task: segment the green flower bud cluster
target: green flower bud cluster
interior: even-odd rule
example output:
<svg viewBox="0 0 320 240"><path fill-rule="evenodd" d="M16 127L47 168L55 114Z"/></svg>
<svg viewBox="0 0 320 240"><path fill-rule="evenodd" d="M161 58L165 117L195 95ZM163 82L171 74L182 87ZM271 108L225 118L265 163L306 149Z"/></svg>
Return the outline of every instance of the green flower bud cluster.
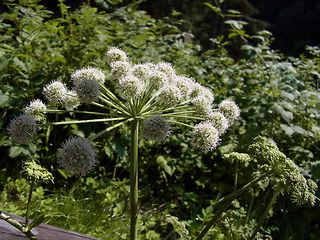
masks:
<svg viewBox="0 0 320 240"><path fill-rule="evenodd" d="M29 161L24 162L23 169L24 173L26 174L28 178L47 183L48 182L53 182L54 177L53 176L47 169L38 164L33 160L29 160Z"/></svg>
<svg viewBox="0 0 320 240"><path fill-rule="evenodd" d="M283 186L283 191L289 194L293 202L299 205L307 203L311 205L315 204L317 198L315 195L315 191L317 188L317 184L313 180L309 179L308 180L300 173L298 168L294 162L290 159L285 156L274 144L268 142L265 138L259 136L254 139L255 143L249 146L249 151L251 154L252 158L256 158L261 168L272 170L274 173L269 179L269 184L272 184L274 186Z"/></svg>

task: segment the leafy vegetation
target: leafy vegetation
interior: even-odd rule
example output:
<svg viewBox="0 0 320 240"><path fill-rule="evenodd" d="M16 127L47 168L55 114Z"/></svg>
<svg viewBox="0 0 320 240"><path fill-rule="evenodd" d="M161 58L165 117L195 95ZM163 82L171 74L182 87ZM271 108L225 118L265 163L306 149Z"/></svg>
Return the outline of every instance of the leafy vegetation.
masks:
<svg viewBox="0 0 320 240"><path fill-rule="evenodd" d="M85 4L72 11L63 1L59 1L59 13L55 14L44 7L36 0L9 0L2 3L6 10L1 14L0 31L0 114L0 149L2 153L0 158L1 178L1 202L0 209L24 216L30 187L21 172L23 162L27 159L37 159L55 176L54 184L38 185L33 193L32 218L45 213L49 224L105 239L128 239L129 213L129 186L127 180L129 176L128 147L130 140L130 130L123 126L100 141L98 147L100 165L93 173L78 179L69 175L57 166L55 154L57 149L67 136L74 135L82 136L89 135L96 130L94 125L76 125L48 127L35 140L32 144L21 146L13 142L8 136L6 129L11 119L19 115L20 111L32 100L42 96L42 87L52 80L62 80L71 86L70 73L82 67L92 66L104 69L107 76L111 72L106 63L105 53L114 46L124 49L135 63L151 61L155 62L166 61L173 64L177 72L194 78L214 91L217 102L229 97L237 102L241 110L241 116L223 137L221 146L212 153L201 154L189 145L191 135L185 135L181 129L173 129L173 135L165 143L157 145L142 139L139 144L140 191L141 207L139 221L141 239L195 239L203 227L217 212L216 204L220 198L240 188L252 180L257 164L226 161L226 154L233 152L246 152L254 137L261 135L277 145L282 152L296 163L305 177L312 178L319 186L320 180L320 143L319 112L320 106L319 81L320 51L318 47L306 47L310 55L297 58L287 57L271 49L272 34L266 31L257 32L253 34L235 30L244 22L235 20L227 22L231 35L207 40L214 44L214 48L204 50L189 33L180 31L182 23L175 18L152 19L146 12L137 10L138 2L117 5L116 1L107 1L108 5L93 7ZM274 188L264 182L259 187L251 189L233 202L217 224L210 229L206 239L247 239L255 229L273 195ZM320 235L319 222L319 202L312 208L305 206L299 208L292 205L286 195L279 195L257 236L264 239L316 239ZM242 42L243 58L234 60L227 51L236 39ZM50 120L69 120L72 116L66 115L52 116Z"/></svg>

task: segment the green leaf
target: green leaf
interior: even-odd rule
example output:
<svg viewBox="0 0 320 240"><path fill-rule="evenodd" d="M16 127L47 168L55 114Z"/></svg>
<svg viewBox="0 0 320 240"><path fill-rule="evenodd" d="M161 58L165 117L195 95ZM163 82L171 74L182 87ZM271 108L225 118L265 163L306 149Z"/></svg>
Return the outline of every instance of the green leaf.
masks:
<svg viewBox="0 0 320 240"><path fill-rule="evenodd" d="M19 156L21 154L27 154L28 152L25 148L18 146L14 146L10 148L9 151L9 157L11 158L15 158Z"/></svg>
<svg viewBox="0 0 320 240"><path fill-rule="evenodd" d="M8 95L4 94L0 95L0 107L3 108L8 105L8 104L10 101L10 99Z"/></svg>
<svg viewBox="0 0 320 240"><path fill-rule="evenodd" d="M294 133L294 131L290 126L282 124L280 124L281 129L284 131L285 131L286 134L290 136Z"/></svg>
<svg viewBox="0 0 320 240"><path fill-rule="evenodd" d="M168 174L171 176L172 176L175 170L175 167L173 166L169 166L167 160L162 156L158 156L157 159L158 160L156 160L160 167L161 168Z"/></svg>
<svg viewBox="0 0 320 240"><path fill-rule="evenodd" d="M1 61L0 66L0 72L4 70L8 65L9 64L9 60L7 59L3 61Z"/></svg>
<svg viewBox="0 0 320 240"><path fill-rule="evenodd" d="M46 215L42 214L40 215L35 219L33 220L31 224L27 227L27 231L29 231L33 228L39 225L44 222L47 218Z"/></svg>

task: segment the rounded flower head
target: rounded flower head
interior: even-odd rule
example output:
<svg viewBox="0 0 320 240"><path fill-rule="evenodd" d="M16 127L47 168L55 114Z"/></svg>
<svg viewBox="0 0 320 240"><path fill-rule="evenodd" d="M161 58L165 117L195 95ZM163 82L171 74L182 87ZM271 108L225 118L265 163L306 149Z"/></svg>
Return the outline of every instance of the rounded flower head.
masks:
<svg viewBox="0 0 320 240"><path fill-rule="evenodd" d="M127 56L125 52L115 47L112 47L107 53L107 55L106 55L108 63L111 64L112 62L119 61L125 61L127 60Z"/></svg>
<svg viewBox="0 0 320 240"><path fill-rule="evenodd" d="M205 87L200 84L196 82L193 82L192 86L192 90L190 94L191 99L192 98L196 98L200 96L203 96L207 98L210 103L212 103L214 100L214 96L212 92L209 88Z"/></svg>
<svg viewBox="0 0 320 240"><path fill-rule="evenodd" d="M213 125L220 133L221 134L225 132L228 128L229 126L229 122L222 113L218 112L211 112L207 117L208 119Z"/></svg>
<svg viewBox="0 0 320 240"><path fill-rule="evenodd" d="M112 63L111 66L112 69L110 75L112 80L117 81L123 77L128 74L131 68L131 64L129 62L125 61L116 61Z"/></svg>
<svg viewBox="0 0 320 240"><path fill-rule="evenodd" d="M165 62L161 62L156 65L157 70L162 72L166 74L169 78L174 78L175 74L176 75L174 67L173 68L172 64Z"/></svg>
<svg viewBox="0 0 320 240"><path fill-rule="evenodd" d="M163 117L159 116L154 116L148 118L143 121L143 134L144 138L160 143L162 142L171 135L172 131L171 126Z"/></svg>
<svg viewBox="0 0 320 240"><path fill-rule="evenodd" d="M86 174L91 171L95 167L98 162L96 159L96 154L95 149L92 143L87 139L80 137L70 137L66 142L62 144L62 148L58 149L58 154L57 156L59 165L67 170L66 171L72 175L82 176Z"/></svg>
<svg viewBox="0 0 320 240"><path fill-rule="evenodd" d="M59 81L52 81L43 88L43 94L50 104L52 104L56 106L61 104L64 96L66 93L67 92L66 85Z"/></svg>
<svg viewBox="0 0 320 240"><path fill-rule="evenodd" d="M219 105L219 111L231 122L236 119L236 118L240 116L240 110L236 103L234 101L230 100L223 100Z"/></svg>
<svg viewBox="0 0 320 240"><path fill-rule="evenodd" d="M41 100L37 99L32 101L31 101L24 111L25 113L30 115L33 116L36 121L41 121L45 119L45 114L47 109L46 106Z"/></svg>
<svg viewBox="0 0 320 240"><path fill-rule="evenodd" d="M147 64L137 64L133 66L131 70L134 76L135 76L142 80L143 80L146 84L148 80L150 75L151 75L151 70L149 65Z"/></svg>
<svg viewBox="0 0 320 240"><path fill-rule="evenodd" d="M106 78L104 74L99 68L89 67L87 68L83 68L75 71L71 76L71 80L72 80L74 84L78 84L77 83L87 79L91 79L101 83L104 83Z"/></svg>
<svg viewBox="0 0 320 240"><path fill-rule="evenodd" d="M12 120L11 121L7 129L8 133L11 135L15 142L19 143L20 144L26 144L30 142L32 138L36 135L37 131L37 124L34 117L28 114L23 114L18 117Z"/></svg>
<svg viewBox="0 0 320 240"><path fill-rule="evenodd" d="M131 74L129 74L124 77L120 79L119 84L120 89L124 95L124 96L126 99L137 98L141 96L145 88L145 84L143 81Z"/></svg>
<svg viewBox="0 0 320 240"><path fill-rule="evenodd" d="M161 92L159 96L162 101L168 106L174 106L178 104L181 100L182 99L182 95L180 90L175 84L171 83L165 83L163 87L161 88Z"/></svg>
<svg viewBox="0 0 320 240"><path fill-rule="evenodd" d="M196 98L192 99L192 103L195 107L196 112L197 112L201 115L209 115L212 111L212 106L210 101L204 96L199 96Z"/></svg>
<svg viewBox="0 0 320 240"><path fill-rule="evenodd" d="M76 92L74 91L68 91L65 95L63 99L63 103L65 108L69 110L73 109L79 106L80 105L80 101L78 96Z"/></svg>
<svg viewBox="0 0 320 240"><path fill-rule="evenodd" d="M165 73L164 73L160 71L154 71L150 74L149 78L149 82L153 85L154 85L156 89L158 89L162 87L168 80L168 78Z"/></svg>
<svg viewBox="0 0 320 240"><path fill-rule="evenodd" d="M86 79L79 82L74 85L73 89L77 94L80 101L80 102L88 104L98 100L100 93L100 87L97 81L90 79Z"/></svg>
<svg viewBox="0 0 320 240"><path fill-rule="evenodd" d="M192 91L192 87L193 83L194 83L192 79L184 76L176 76L175 81L177 86L181 91L182 95L187 98L189 97Z"/></svg>
<svg viewBox="0 0 320 240"><path fill-rule="evenodd" d="M220 135L218 130L211 123L207 121L203 122L201 122L195 126L192 132L192 143L198 148L206 152L214 150L218 145L220 140L219 135Z"/></svg>

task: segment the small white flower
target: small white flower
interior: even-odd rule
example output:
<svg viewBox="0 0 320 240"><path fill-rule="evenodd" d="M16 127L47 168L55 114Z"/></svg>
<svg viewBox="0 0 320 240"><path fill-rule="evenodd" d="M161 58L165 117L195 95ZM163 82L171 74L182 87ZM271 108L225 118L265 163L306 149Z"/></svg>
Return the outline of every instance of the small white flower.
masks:
<svg viewBox="0 0 320 240"><path fill-rule="evenodd" d="M121 50L116 47L112 47L107 53L107 55L106 55L108 63L110 64L116 61L127 61L127 56L125 52Z"/></svg>
<svg viewBox="0 0 320 240"><path fill-rule="evenodd" d="M123 94L126 99L136 98L140 97L145 89L145 84L143 81L131 74L129 74L124 77L120 79L119 83L119 87Z"/></svg>
<svg viewBox="0 0 320 240"><path fill-rule="evenodd" d="M220 133L221 134L225 132L228 128L229 126L229 122L222 113L218 112L211 112L207 117L208 119L213 125Z"/></svg>
<svg viewBox="0 0 320 240"><path fill-rule="evenodd" d="M99 68L91 67L86 67L88 68L83 68L75 71L71 76L71 80L72 80L74 85L84 80L91 79L96 81L100 83L104 83L106 78L104 74Z"/></svg>
<svg viewBox="0 0 320 240"><path fill-rule="evenodd" d="M236 119L236 118L240 116L240 110L236 103L234 101L230 100L224 100L219 104L219 108L218 108L221 113L231 122Z"/></svg>
<svg viewBox="0 0 320 240"><path fill-rule="evenodd" d="M191 100L192 103L195 107L196 112L197 112L201 115L205 115L205 116L211 113L212 111L212 106L210 101L205 96L201 95Z"/></svg>
<svg viewBox="0 0 320 240"><path fill-rule="evenodd" d="M34 117L28 114L23 114L18 117L12 120L7 128L7 132L11 135L15 142L19 143L20 144L26 144L30 142L32 138L36 135L37 131L37 124Z"/></svg>
<svg viewBox="0 0 320 240"><path fill-rule="evenodd" d="M133 66L131 70L134 76L135 76L142 80L146 83L148 83L149 76L151 75L151 69L149 65L147 64L137 64Z"/></svg>
<svg viewBox="0 0 320 240"><path fill-rule="evenodd" d="M173 68L172 64L165 62L161 62L156 65L157 70L162 72L166 74L168 78L173 79L175 76L176 75L174 67Z"/></svg>
<svg viewBox="0 0 320 240"><path fill-rule="evenodd" d="M111 63L111 69L112 67L110 75L112 80L117 82L123 77L128 74L131 69L131 63L130 63L126 61L116 61Z"/></svg>
<svg viewBox="0 0 320 240"><path fill-rule="evenodd" d="M66 85L59 81L51 81L50 83L46 85L43 89L43 94L50 104L52 104L56 106L61 104L64 96L66 94L67 90Z"/></svg>
<svg viewBox="0 0 320 240"><path fill-rule="evenodd" d="M65 108L69 110L75 109L76 108L80 105L80 101L78 96L76 92L71 90L72 91L69 91L64 95L63 102Z"/></svg>
<svg viewBox="0 0 320 240"><path fill-rule="evenodd" d="M178 76L180 75L176 76L175 81L177 86L181 91L182 95L187 98L189 98L192 91L192 87L194 83L194 81L190 78L183 76Z"/></svg>
<svg viewBox="0 0 320 240"><path fill-rule="evenodd" d="M206 122L201 122L195 126L192 132L192 143L198 148L206 152L214 150L218 145L220 141L219 135L220 135L218 130L214 127L212 123L205 121Z"/></svg>
<svg viewBox="0 0 320 240"><path fill-rule="evenodd" d="M214 96L212 92L209 88L207 88L196 82L193 82L192 90L190 96L192 98L196 98L200 96L203 96L207 98L210 103L212 103L214 100Z"/></svg>
<svg viewBox="0 0 320 240"><path fill-rule="evenodd" d="M182 95L180 90L175 84L171 83L165 83L163 87L161 89L161 93L160 91L159 97L164 103L165 105L170 106L174 106L178 104L181 100L182 99Z"/></svg>
<svg viewBox="0 0 320 240"><path fill-rule="evenodd" d="M143 121L143 134L144 138L160 143L162 142L170 136L172 132L171 126L163 117L159 116L154 116L148 118Z"/></svg>
<svg viewBox="0 0 320 240"><path fill-rule="evenodd" d="M154 85L156 89L160 89L167 81L168 83L168 78L166 74L160 71L156 71L158 70L154 71L150 74L149 79L150 84Z"/></svg>
<svg viewBox="0 0 320 240"><path fill-rule="evenodd" d="M32 101L31 101L24 111L25 113L30 115L34 117L36 121L41 121L45 119L45 114L47 109L45 104L39 99L37 99Z"/></svg>
<svg viewBox="0 0 320 240"><path fill-rule="evenodd" d="M100 95L100 87L97 81L90 79L85 79L80 82L76 83L73 88L73 90L77 93L78 99L79 97L80 102L84 103L89 104L95 101L97 101Z"/></svg>
<svg viewBox="0 0 320 240"><path fill-rule="evenodd" d="M58 149L58 155L57 153L58 162L60 166L66 169L66 171L72 175L82 176L86 174L91 171L95 167L98 162L96 159L96 152L94 147L92 143L88 139L76 136L77 137L70 137L66 142L62 144L62 148Z"/></svg>

